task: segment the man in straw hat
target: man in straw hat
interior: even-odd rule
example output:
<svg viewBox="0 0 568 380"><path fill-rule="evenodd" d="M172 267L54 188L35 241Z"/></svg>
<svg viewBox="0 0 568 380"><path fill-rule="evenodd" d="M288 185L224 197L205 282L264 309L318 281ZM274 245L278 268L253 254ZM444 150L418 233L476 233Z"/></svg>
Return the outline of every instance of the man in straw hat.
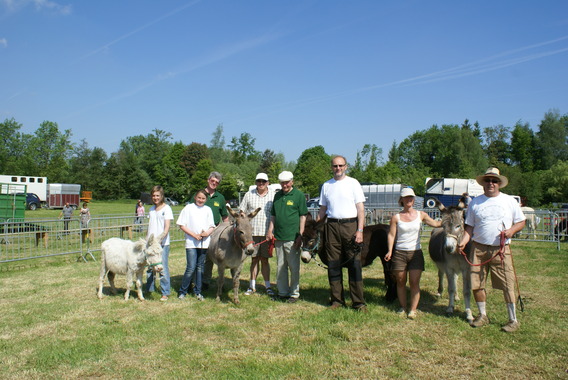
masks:
<svg viewBox="0 0 568 380"><path fill-rule="evenodd" d="M491 273L492 288L503 290L505 301L507 305L509 320L501 329L506 332L513 332L519 329L520 325L516 317L515 298L515 288L516 280L511 253L509 245L512 236L524 228L525 218L518 203L513 197L499 191L508 184L508 179L500 173L498 168L491 167L482 175L478 176L476 180L484 189L484 194L473 198L468 208L465 223L465 233L459 247L463 249L471 237L474 245L474 258L471 270L472 289L480 313L471 324L472 327L482 327L490 323L486 313L486 299L485 284L487 276ZM500 247L503 242L504 259L499 255ZM505 241L500 240L503 232Z"/></svg>

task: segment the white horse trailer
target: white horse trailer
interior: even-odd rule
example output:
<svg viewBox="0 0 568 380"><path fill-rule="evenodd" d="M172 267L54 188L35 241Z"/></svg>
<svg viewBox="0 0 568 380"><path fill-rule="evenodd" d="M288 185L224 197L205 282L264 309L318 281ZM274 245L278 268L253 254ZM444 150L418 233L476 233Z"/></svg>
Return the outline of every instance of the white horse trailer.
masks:
<svg viewBox="0 0 568 380"><path fill-rule="evenodd" d="M26 185L26 193L35 193L39 198L42 203L47 203L47 194L48 186L47 177L28 176L14 175L0 175L0 183L14 184L21 185Z"/></svg>
<svg viewBox="0 0 568 380"><path fill-rule="evenodd" d="M471 198L483 194L484 191L482 186L477 183L475 179L438 178L426 178L425 185L425 206L428 208L432 208L436 207L436 203L435 199L439 200L443 205L447 207L458 204L460 198L462 197L463 193L468 193Z"/></svg>

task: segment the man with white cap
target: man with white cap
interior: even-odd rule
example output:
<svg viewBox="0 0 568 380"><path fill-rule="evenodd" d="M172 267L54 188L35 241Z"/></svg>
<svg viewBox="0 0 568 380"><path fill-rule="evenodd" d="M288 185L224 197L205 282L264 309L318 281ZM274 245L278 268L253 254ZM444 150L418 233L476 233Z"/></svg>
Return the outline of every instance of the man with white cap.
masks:
<svg viewBox="0 0 568 380"><path fill-rule="evenodd" d="M300 255L301 234L303 233L307 212L306 200L303 193L293 187L293 174L288 171L282 171L278 177L282 189L275 194L271 212L271 219L266 237L269 239L276 238L275 244L277 259L277 280L278 296L281 300L285 300L289 303L294 303L299 299Z"/></svg>
<svg viewBox="0 0 568 380"><path fill-rule="evenodd" d="M247 215L258 208L262 209L251 221L253 232L253 239L255 243L255 250L253 254L250 269L251 276L249 289L243 294L250 295L256 292L256 281L260 261L262 275L265 282L266 292L269 296L273 296L274 294L271 288L269 259L270 255L268 249L269 245L267 242L260 244L265 238L270 222L270 214L274 197L274 190L270 189L268 177L266 173L258 173L255 180L256 187L248 191L243 198L239 208Z"/></svg>
<svg viewBox="0 0 568 380"><path fill-rule="evenodd" d="M524 228L526 218L522 212L519 203L512 197L499 191L508 184L508 179L500 173L498 168L491 167L482 175L478 176L476 180L484 189L484 194L473 198L468 208L465 223L465 233L459 246L463 249L470 239L473 239L474 251L474 265L471 269L471 276L473 293L479 309L479 314L470 325L474 327L482 327L490 323L486 313L486 297L485 286L487 275L491 273L492 288L503 290L505 301L507 305L509 320L501 329L506 332L515 332L520 326L516 316L515 301L516 303L515 290L516 279L509 245L512 237Z"/></svg>

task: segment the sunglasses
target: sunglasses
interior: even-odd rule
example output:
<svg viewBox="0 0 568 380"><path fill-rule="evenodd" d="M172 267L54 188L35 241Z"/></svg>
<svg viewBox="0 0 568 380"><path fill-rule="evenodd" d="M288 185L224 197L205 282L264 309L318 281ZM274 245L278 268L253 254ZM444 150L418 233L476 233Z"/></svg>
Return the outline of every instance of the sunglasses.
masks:
<svg viewBox="0 0 568 380"><path fill-rule="evenodd" d="M256 180L257 183L267 183L267 181L265 180Z"/></svg>
<svg viewBox="0 0 568 380"><path fill-rule="evenodd" d="M342 168L346 165L344 164L340 164L342 165L332 165L333 168Z"/></svg>
<svg viewBox="0 0 568 380"><path fill-rule="evenodd" d="M487 178L483 180L485 181L483 182L488 183L499 184L500 182L500 180L496 179L491 179Z"/></svg>

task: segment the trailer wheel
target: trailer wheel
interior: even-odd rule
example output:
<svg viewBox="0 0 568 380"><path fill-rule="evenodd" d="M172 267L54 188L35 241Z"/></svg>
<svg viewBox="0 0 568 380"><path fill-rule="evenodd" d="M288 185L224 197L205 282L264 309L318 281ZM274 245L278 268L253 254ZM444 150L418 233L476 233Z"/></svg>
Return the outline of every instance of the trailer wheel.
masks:
<svg viewBox="0 0 568 380"><path fill-rule="evenodd" d="M32 211L37 209L37 204L35 203L30 203L29 206L29 210L33 210Z"/></svg>
<svg viewBox="0 0 568 380"><path fill-rule="evenodd" d="M428 198L425 203L426 207L429 208L434 208L436 205L436 200L433 198Z"/></svg>

